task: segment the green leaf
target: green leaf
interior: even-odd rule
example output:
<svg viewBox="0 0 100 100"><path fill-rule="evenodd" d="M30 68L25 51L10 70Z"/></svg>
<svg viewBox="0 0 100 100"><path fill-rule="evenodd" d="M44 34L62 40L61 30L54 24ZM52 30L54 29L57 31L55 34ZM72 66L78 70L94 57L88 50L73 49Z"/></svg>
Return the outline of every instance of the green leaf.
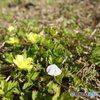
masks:
<svg viewBox="0 0 100 100"><path fill-rule="evenodd" d="M35 81L37 78L38 80L39 73L37 72L35 72L31 78L31 79Z"/></svg>
<svg viewBox="0 0 100 100"><path fill-rule="evenodd" d="M32 100L43 100L43 96L41 95L42 94L35 90L33 91L32 92Z"/></svg>
<svg viewBox="0 0 100 100"><path fill-rule="evenodd" d="M9 98L4 97L4 98L1 99L3 100L11 100L13 99Z"/></svg>
<svg viewBox="0 0 100 100"><path fill-rule="evenodd" d="M75 98L70 96L69 92L65 91L67 92L64 92L61 94L61 98L58 100L75 100Z"/></svg>
<svg viewBox="0 0 100 100"><path fill-rule="evenodd" d="M49 62L51 65L53 62L53 56L49 55L48 63Z"/></svg>
<svg viewBox="0 0 100 100"><path fill-rule="evenodd" d="M59 75L54 77L54 79L56 82L61 84L62 80L63 76L64 78L64 73L63 73Z"/></svg>
<svg viewBox="0 0 100 100"><path fill-rule="evenodd" d="M13 57L12 53L8 54L10 53L5 53L5 60L10 63L13 63Z"/></svg>
<svg viewBox="0 0 100 100"><path fill-rule="evenodd" d="M23 89L24 90L25 90L29 87L32 86L33 83L31 82L26 82L25 84L24 82Z"/></svg>
<svg viewBox="0 0 100 100"><path fill-rule="evenodd" d="M58 100L58 98L60 94L60 86L59 88L58 84L53 83L53 81L51 81L47 84L48 92L53 93L54 93L54 97L53 95L52 100Z"/></svg>
<svg viewBox="0 0 100 100"><path fill-rule="evenodd" d="M73 76L73 84L75 87L79 87L81 85L81 81L78 76L74 75Z"/></svg>
<svg viewBox="0 0 100 100"><path fill-rule="evenodd" d="M23 96L18 97L21 99L19 100L25 100Z"/></svg>
<svg viewBox="0 0 100 100"><path fill-rule="evenodd" d="M3 95L4 93L2 89L0 89L0 95Z"/></svg>
<svg viewBox="0 0 100 100"><path fill-rule="evenodd" d="M10 92L9 92L4 96L10 100L13 100L14 95Z"/></svg>
<svg viewBox="0 0 100 100"><path fill-rule="evenodd" d="M2 80L6 77L4 75L0 74L0 80Z"/></svg>
<svg viewBox="0 0 100 100"><path fill-rule="evenodd" d="M19 31L16 33L20 36L23 36L23 38L26 34L26 32L24 28L22 27L21 27L17 29Z"/></svg>
<svg viewBox="0 0 100 100"><path fill-rule="evenodd" d="M3 80L1 82L1 86L4 93L7 91L8 85L7 87L7 82Z"/></svg>
<svg viewBox="0 0 100 100"><path fill-rule="evenodd" d="M9 82L3 81L1 81L1 86L3 90L4 93L6 94L14 89L17 85L18 84L17 81L12 81L14 82L10 81Z"/></svg>
<svg viewBox="0 0 100 100"><path fill-rule="evenodd" d="M18 87L14 89L14 93L20 94L21 92L20 88Z"/></svg>
<svg viewBox="0 0 100 100"><path fill-rule="evenodd" d="M89 61L91 62L97 64L95 65L100 65L100 45L98 46L96 46L94 50L92 52L91 59L93 59ZM92 62L92 61L93 61L94 62Z"/></svg>
<svg viewBox="0 0 100 100"><path fill-rule="evenodd" d="M38 94L38 91L32 91L32 100L37 100L38 96L37 98Z"/></svg>
<svg viewBox="0 0 100 100"><path fill-rule="evenodd" d="M12 81L14 82L10 81L8 83L8 87L7 92L8 92L12 91L16 86L17 88L18 82L16 81Z"/></svg>
<svg viewBox="0 0 100 100"><path fill-rule="evenodd" d="M78 45L76 46L76 50L78 54L79 56L83 51L80 45Z"/></svg>
<svg viewBox="0 0 100 100"><path fill-rule="evenodd" d="M25 60L27 57L27 51L25 50L23 54L22 54Z"/></svg>

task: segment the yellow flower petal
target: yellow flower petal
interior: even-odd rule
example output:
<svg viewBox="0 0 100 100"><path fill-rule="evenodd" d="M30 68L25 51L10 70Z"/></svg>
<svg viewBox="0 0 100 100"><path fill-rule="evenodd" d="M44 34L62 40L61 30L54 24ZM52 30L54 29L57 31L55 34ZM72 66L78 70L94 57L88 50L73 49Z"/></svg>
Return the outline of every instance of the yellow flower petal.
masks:
<svg viewBox="0 0 100 100"><path fill-rule="evenodd" d="M18 65L18 61L14 59L13 58L13 62L17 65Z"/></svg>
<svg viewBox="0 0 100 100"><path fill-rule="evenodd" d="M6 41L6 43L11 44L19 43L19 40L18 39L14 37L10 37L9 40Z"/></svg>
<svg viewBox="0 0 100 100"><path fill-rule="evenodd" d="M31 63L33 59L31 58L27 58L25 62L27 63L25 64L30 64Z"/></svg>
<svg viewBox="0 0 100 100"><path fill-rule="evenodd" d="M33 66L32 64L31 66L32 58L29 57L25 59L22 55L17 55L15 60L14 58L13 60L14 64L16 64L19 69L22 70L30 70Z"/></svg>
<svg viewBox="0 0 100 100"><path fill-rule="evenodd" d="M16 60L19 62L23 62L24 61L24 57L21 55L17 55Z"/></svg>
<svg viewBox="0 0 100 100"><path fill-rule="evenodd" d="M31 32L27 35L28 40L32 43L34 44L38 42L39 40L39 36L38 35Z"/></svg>
<svg viewBox="0 0 100 100"><path fill-rule="evenodd" d="M9 32L13 31L15 28L16 27L10 26L9 25L8 30Z"/></svg>

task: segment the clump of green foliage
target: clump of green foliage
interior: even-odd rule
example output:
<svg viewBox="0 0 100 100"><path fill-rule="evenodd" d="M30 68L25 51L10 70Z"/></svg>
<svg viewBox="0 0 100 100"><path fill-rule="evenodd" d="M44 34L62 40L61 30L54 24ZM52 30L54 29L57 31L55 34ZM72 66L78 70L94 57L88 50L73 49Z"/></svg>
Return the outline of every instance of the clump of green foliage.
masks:
<svg viewBox="0 0 100 100"><path fill-rule="evenodd" d="M1 70L0 78L0 95L2 99L3 100L19 100L17 99L24 100L55 100L74 100L79 98L78 96L74 97L71 97L69 93L72 91L84 91L82 92L98 91L98 88L94 88L96 87L91 83L91 81L95 81L96 71L91 69L84 72L83 72L85 68L89 69L90 65L93 64L99 67L100 63L100 54L99 50L100 50L99 40L97 41L93 38L87 39L87 34L81 33L73 33L66 28L65 26L61 25L60 28L46 27L40 27L36 24L25 20L23 22L23 26L18 27L17 25L11 27L6 30L7 34L8 34L5 38L5 47L7 48L5 52L2 56L3 60L1 63L1 65L4 63L10 66L6 70L6 67L4 71ZM28 57L32 59L31 65L34 66L29 70L24 69L19 69L18 67L19 63L15 64L14 61L17 55L21 55L25 58L29 58ZM61 75L55 76L49 76L46 71L47 66L51 64L56 64L62 71ZM33 34L32 41L37 41L35 42L28 41L32 38L28 39L27 36L28 36L31 31ZM37 38L33 38L35 33ZM100 37L100 36L97 32L97 37ZM23 61L23 63L25 63L26 64L27 63ZM1 69L4 67L2 66L1 67ZM8 70L10 69L11 71Z"/></svg>

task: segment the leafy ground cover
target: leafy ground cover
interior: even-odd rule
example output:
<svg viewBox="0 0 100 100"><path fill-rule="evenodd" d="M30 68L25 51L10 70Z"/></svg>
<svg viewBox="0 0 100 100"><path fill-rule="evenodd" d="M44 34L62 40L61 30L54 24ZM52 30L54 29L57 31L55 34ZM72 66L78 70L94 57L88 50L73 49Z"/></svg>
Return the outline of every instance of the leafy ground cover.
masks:
<svg viewBox="0 0 100 100"><path fill-rule="evenodd" d="M100 100L99 96L90 98L79 96L71 97L70 94L71 91L82 92L96 92L100 93L100 11L99 0L85 0L87 1L79 0L21 0L1 0L0 3L0 99L5 100L87 100L91 99ZM53 64L56 64L62 72L59 76L49 76L46 70L48 66Z"/></svg>

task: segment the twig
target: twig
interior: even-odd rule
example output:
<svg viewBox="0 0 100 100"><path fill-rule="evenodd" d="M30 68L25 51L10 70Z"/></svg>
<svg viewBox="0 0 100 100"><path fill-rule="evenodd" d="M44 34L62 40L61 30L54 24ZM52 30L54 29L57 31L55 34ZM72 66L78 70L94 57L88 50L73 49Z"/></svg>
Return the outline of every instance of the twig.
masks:
<svg viewBox="0 0 100 100"><path fill-rule="evenodd" d="M11 75L10 75L6 78L6 82L10 80L9 79L11 78Z"/></svg>
<svg viewBox="0 0 100 100"><path fill-rule="evenodd" d="M90 36L89 35L89 39L93 37L95 34L97 30L98 29L94 29Z"/></svg>
<svg viewBox="0 0 100 100"><path fill-rule="evenodd" d="M1 45L0 43L0 50L3 46L4 48L5 43L4 41Z"/></svg>

